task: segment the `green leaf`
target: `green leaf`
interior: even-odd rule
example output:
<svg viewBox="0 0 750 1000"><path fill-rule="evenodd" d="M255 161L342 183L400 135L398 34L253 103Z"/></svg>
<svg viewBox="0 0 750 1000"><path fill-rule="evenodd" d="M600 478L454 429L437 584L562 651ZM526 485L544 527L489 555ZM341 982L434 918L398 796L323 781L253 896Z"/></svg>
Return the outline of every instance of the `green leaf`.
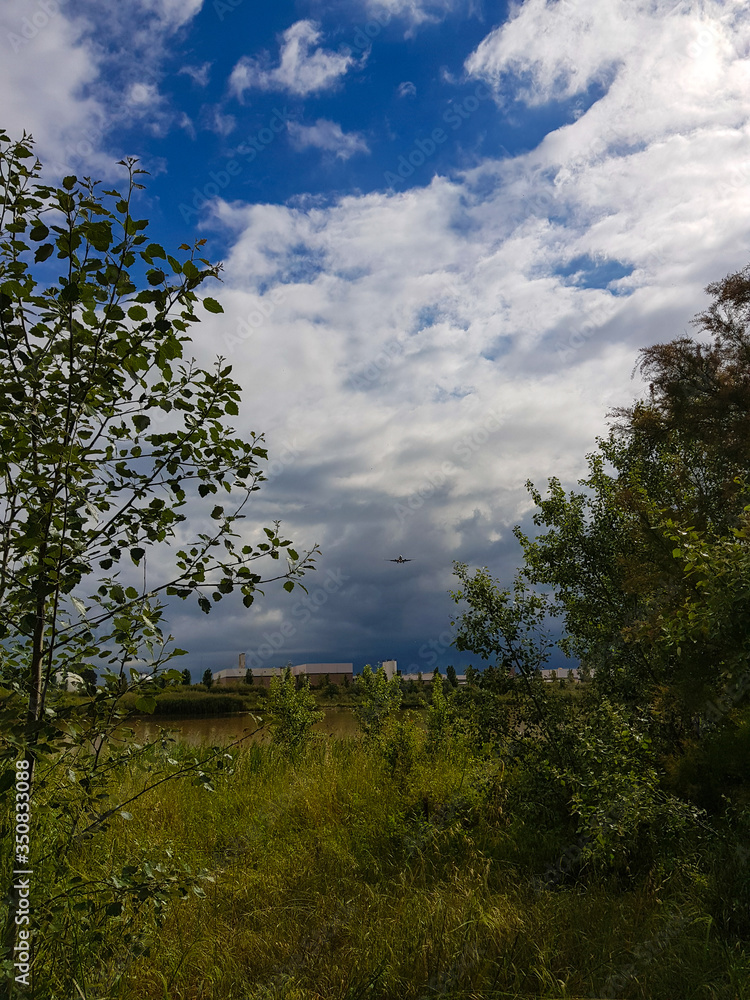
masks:
<svg viewBox="0 0 750 1000"><path fill-rule="evenodd" d="M219 302L210 297L207 297L202 300L204 306L209 312L217 314L224 312L223 308Z"/></svg>
<svg viewBox="0 0 750 1000"><path fill-rule="evenodd" d="M159 269L155 269L147 272L147 279L149 284L153 286L159 285L163 283L165 279L165 273Z"/></svg>
<svg viewBox="0 0 750 1000"><path fill-rule="evenodd" d="M137 565L140 561L146 554L145 549L138 547L134 547L130 549L130 555L133 562Z"/></svg>
<svg viewBox="0 0 750 1000"><path fill-rule="evenodd" d="M208 614L211 610L211 602L205 597L201 595L198 600L199 606L204 613Z"/></svg>
<svg viewBox="0 0 750 1000"><path fill-rule="evenodd" d="M77 182L77 177L74 175L68 175L63 179L62 183L64 188L68 191L72 190Z"/></svg>
<svg viewBox="0 0 750 1000"><path fill-rule="evenodd" d="M50 257L54 250L54 244L46 244L37 248L34 257L34 261L38 263L46 260Z"/></svg>
<svg viewBox="0 0 750 1000"><path fill-rule="evenodd" d="M151 714L154 712L157 703L155 697L151 696L141 696L136 699L134 707L136 711Z"/></svg>
<svg viewBox="0 0 750 1000"><path fill-rule="evenodd" d="M136 429L139 433L145 430L150 424L150 417L144 414L135 414L133 417L133 423Z"/></svg>
<svg viewBox="0 0 750 1000"><path fill-rule="evenodd" d="M142 305L134 305L128 309L127 315L134 321L141 321L147 318L148 314L147 310Z"/></svg>
<svg viewBox="0 0 750 1000"><path fill-rule="evenodd" d="M291 593L294 589L294 582L288 579L283 585L284 590Z"/></svg>
<svg viewBox="0 0 750 1000"><path fill-rule="evenodd" d="M86 607L83 601L75 596L71 595L71 601L81 616L85 618L86 614Z"/></svg>
<svg viewBox="0 0 750 1000"><path fill-rule="evenodd" d="M84 230L86 237L91 245L98 251L103 252L107 251L112 241L111 223L104 221L86 224Z"/></svg>
<svg viewBox="0 0 750 1000"><path fill-rule="evenodd" d="M39 242L45 239L49 234L49 228L40 222L29 231L29 237L32 241Z"/></svg>
<svg viewBox="0 0 750 1000"><path fill-rule="evenodd" d="M211 519L217 519L221 518L224 512L224 507L216 505L213 509L211 513Z"/></svg>

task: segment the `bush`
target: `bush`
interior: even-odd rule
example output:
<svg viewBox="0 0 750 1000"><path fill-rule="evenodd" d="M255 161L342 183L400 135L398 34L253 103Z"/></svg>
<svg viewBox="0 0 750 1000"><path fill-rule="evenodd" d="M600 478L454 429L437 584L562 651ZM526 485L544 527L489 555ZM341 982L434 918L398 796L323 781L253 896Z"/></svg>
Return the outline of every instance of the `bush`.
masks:
<svg viewBox="0 0 750 1000"><path fill-rule="evenodd" d="M375 737L380 734L387 720L397 712L401 704L402 696L400 678L396 676L388 680L381 665L374 675L371 666L366 664L361 675L356 678L355 690L361 701L353 711L363 732L366 737Z"/></svg>
<svg viewBox="0 0 750 1000"><path fill-rule="evenodd" d="M298 752L309 742L314 724L323 718L323 713L316 710L315 698L310 689L308 677L304 677L298 687L299 679L292 676L290 667L286 667L282 678L272 677L268 699L268 713L273 743L290 752Z"/></svg>

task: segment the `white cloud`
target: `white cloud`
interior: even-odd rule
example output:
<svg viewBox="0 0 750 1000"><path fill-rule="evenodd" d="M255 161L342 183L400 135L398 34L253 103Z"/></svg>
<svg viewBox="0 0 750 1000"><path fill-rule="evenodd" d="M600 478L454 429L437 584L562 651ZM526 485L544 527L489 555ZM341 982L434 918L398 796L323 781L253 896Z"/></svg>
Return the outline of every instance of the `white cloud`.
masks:
<svg viewBox="0 0 750 1000"><path fill-rule="evenodd" d="M72 172L105 178L121 177L121 169L114 164L126 151L118 147L120 128L149 113L149 129L160 133L185 119L169 108L152 81L159 77L167 39L192 19L202 6L202 0L125 0L105 8L96 0L78 0L77 4L54 2L43 7L20 0L6 0L0 7L0 35L5 49L0 64L0 93L4 93L3 124L13 137L31 131L36 141L36 149L50 176Z"/></svg>
<svg viewBox="0 0 750 1000"><path fill-rule="evenodd" d="M500 94L508 88L528 104L540 104L581 94L594 84L627 77L628 87L640 110L650 110L640 102L655 84L660 91L672 72L692 80L691 91L701 91L703 101L709 101L713 74L710 65L733 49L734 20L740 13L710 0L701 5L675 3L671 0L599 0L595 5L581 0L526 0L511 19L490 33L466 62L467 71L494 84ZM670 107L674 95L668 93ZM733 5L747 8L747 3Z"/></svg>
<svg viewBox="0 0 750 1000"><path fill-rule="evenodd" d="M630 378L639 347L680 335L706 301L702 288L750 259L750 101L749 72L750 23L736 20L731 33L722 8L658 18L647 4L600 0L605 12L570 12L578 33L564 34L554 7L529 0L507 28L523 36L493 32L470 60L467 68L498 86L521 73L528 100L553 99L584 90L606 67L614 67L605 95L523 157L484 162L468 173L399 194L372 193L323 207L217 205L217 217L235 237L225 271L224 318L208 321L199 349L226 354L247 390L250 427L260 414L269 432L269 456L294 443L296 454L269 483L259 510L283 512L290 538L322 542L328 566L340 565L362 585L350 601L378 598L380 619L390 614L394 635L442 628L426 607L440 608L453 557L509 569L519 556L508 527L528 513L525 479L542 486L550 474L573 486L612 406L626 404L643 389ZM383 554L417 555L408 579L380 583ZM361 624L363 614L343 597L315 634L347 617ZM580 48L582 73L573 79L570 58ZM601 37L601 59L592 33L612 30L612 39ZM402 619L418 606L419 622Z"/></svg>
<svg viewBox="0 0 750 1000"><path fill-rule="evenodd" d="M155 85L138 82L131 85L128 92L128 103L136 105L147 105L151 106L160 102L161 98Z"/></svg>
<svg viewBox="0 0 750 1000"><path fill-rule="evenodd" d="M463 0L367 0L367 9L382 21L384 17L390 18L394 17L406 20L412 30L407 34L412 34L414 28L424 24L432 24L440 22L451 12L461 7L467 7L469 16L474 13L474 5Z"/></svg>
<svg viewBox="0 0 750 1000"><path fill-rule="evenodd" d="M318 119L313 126L305 126L293 121L288 122L287 126L292 142L297 149L312 147L334 153L336 157L345 160L357 153L369 153L369 147L360 133L344 133L338 123L324 119Z"/></svg>
<svg viewBox="0 0 750 1000"><path fill-rule="evenodd" d="M94 97L81 97L81 91L96 80L98 73L98 58L94 47L87 41L85 22L70 22L61 9L52 7L49 15L39 9L34 10L35 20L29 17L29 5L22 0L10 0L0 6L0 33L4 49L0 65L0 91L5 97L3 104L3 125L12 137L19 137L24 130L33 134L37 144L37 152L50 169L59 171L85 163L104 167L96 158L107 116L102 103Z"/></svg>
<svg viewBox="0 0 750 1000"><path fill-rule="evenodd" d="M138 0L143 9L156 15L162 23L168 30L173 31L183 26L193 18L199 12L203 5L203 0Z"/></svg>
<svg viewBox="0 0 750 1000"><path fill-rule="evenodd" d="M226 136L232 133L236 126L236 118L232 115L223 113L217 105L203 108L201 118L204 126L219 135Z"/></svg>
<svg viewBox="0 0 750 1000"><path fill-rule="evenodd" d="M398 96L401 98L408 96L416 96L417 91L414 83L410 81L405 81L400 83L397 89Z"/></svg>
<svg viewBox="0 0 750 1000"><path fill-rule="evenodd" d="M326 50L317 44L322 37L319 23L308 20L301 20L289 27L281 36L279 64L271 68L267 54L261 58L243 57L236 65L230 77L230 89L240 98L246 90L256 89L274 91L284 91L298 95L314 94L333 88L340 79L356 62L351 54Z"/></svg>
<svg viewBox="0 0 750 1000"><path fill-rule="evenodd" d="M187 65L182 67L178 72L181 74L188 75L198 86L203 87L207 86L210 77L211 63L207 61L198 66Z"/></svg>

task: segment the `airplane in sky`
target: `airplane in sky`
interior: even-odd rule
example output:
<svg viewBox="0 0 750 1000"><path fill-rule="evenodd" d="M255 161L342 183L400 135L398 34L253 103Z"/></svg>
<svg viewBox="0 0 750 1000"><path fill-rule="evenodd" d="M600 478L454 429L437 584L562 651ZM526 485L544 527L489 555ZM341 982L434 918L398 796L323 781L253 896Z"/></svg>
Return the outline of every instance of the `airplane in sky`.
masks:
<svg viewBox="0 0 750 1000"><path fill-rule="evenodd" d="M399 555L398 558L386 560L387 561L389 561L397 563L406 563L412 561L412 559L404 559L402 555Z"/></svg>

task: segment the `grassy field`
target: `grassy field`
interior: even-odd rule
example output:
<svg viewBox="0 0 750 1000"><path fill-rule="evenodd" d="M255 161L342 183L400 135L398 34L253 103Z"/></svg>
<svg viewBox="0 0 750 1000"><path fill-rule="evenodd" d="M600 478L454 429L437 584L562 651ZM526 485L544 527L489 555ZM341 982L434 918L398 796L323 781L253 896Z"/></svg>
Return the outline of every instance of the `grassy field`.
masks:
<svg viewBox="0 0 750 1000"><path fill-rule="evenodd" d="M738 863L719 840L693 840L630 877L587 866L574 823L542 822L534 794L534 775L508 769L497 755L481 753L459 731L437 743L409 721L391 725L377 741L317 739L296 755L271 745L233 749L198 767L194 749L169 743L140 752L103 781L112 802L124 803L162 775L190 769L115 812L104 835L94 839L64 834L64 817L54 806L68 780L60 764L51 770L37 795L35 830L37 860L34 881L37 904L50 930L37 946L37 996L46 1000L272 1000L354 1000L358 998L540 998L613 997L663 1000L744 1000L750 997L748 919L729 911Z"/></svg>

